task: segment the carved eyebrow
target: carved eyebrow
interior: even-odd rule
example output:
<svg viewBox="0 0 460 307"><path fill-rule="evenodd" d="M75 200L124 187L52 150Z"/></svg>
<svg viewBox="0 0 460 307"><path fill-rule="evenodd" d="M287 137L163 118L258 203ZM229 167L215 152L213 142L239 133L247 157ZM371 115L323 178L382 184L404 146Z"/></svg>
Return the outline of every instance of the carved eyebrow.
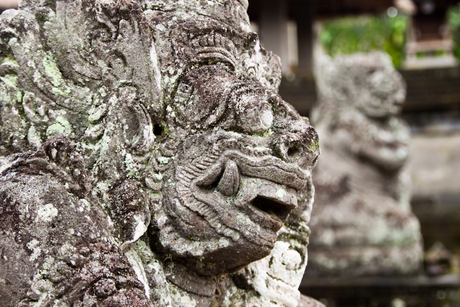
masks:
<svg viewBox="0 0 460 307"><path fill-rule="evenodd" d="M223 63L234 71L236 66L234 58L229 57L225 50L218 49L214 48L207 48L199 51L198 56L200 62L203 63L212 64Z"/></svg>
<svg viewBox="0 0 460 307"><path fill-rule="evenodd" d="M235 45L231 40L219 33L214 32L210 32L196 36L191 39L191 45L195 50L199 61L202 62L208 61L215 62L222 62L230 64L233 70L235 69L236 65L236 49Z"/></svg>

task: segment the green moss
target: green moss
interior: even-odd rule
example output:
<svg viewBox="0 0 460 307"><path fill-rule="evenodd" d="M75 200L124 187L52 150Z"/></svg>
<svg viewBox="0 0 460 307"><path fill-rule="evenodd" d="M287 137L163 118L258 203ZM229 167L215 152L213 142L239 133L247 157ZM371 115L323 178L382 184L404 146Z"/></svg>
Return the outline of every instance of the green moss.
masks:
<svg viewBox="0 0 460 307"><path fill-rule="evenodd" d="M56 87L60 87L64 85L64 81L62 77L62 75L56 63L52 58L51 56L47 56L43 59L42 63L45 70L46 75L50 77L52 81L52 84ZM69 89L65 92L70 93Z"/></svg>
<svg viewBox="0 0 460 307"><path fill-rule="evenodd" d="M66 118L60 115L61 116L57 116L56 121L58 123L64 127L65 129L65 131L71 132L72 128L70 124Z"/></svg>
<svg viewBox="0 0 460 307"><path fill-rule="evenodd" d="M140 179L141 177L140 171L139 169L139 165L135 162L133 158L130 154L126 154L124 163L126 168L127 176L127 177L136 179Z"/></svg>
<svg viewBox="0 0 460 307"><path fill-rule="evenodd" d="M17 88L18 82L18 76L13 74L6 74L5 76L1 77L0 78L6 85L15 88Z"/></svg>
<svg viewBox="0 0 460 307"><path fill-rule="evenodd" d="M30 126L29 131L28 129L27 139L29 143L30 144L38 148L39 147L41 143L41 139L34 126Z"/></svg>
<svg viewBox="0 0 460 307"><path fill-rule="evenodd" d="M58 134L64 133L66 129L65 128L65 127L58 123L57 123L50 125L47 129L46 134L48 139L49 139L54 136Z"/></svg>
<svg viewBox="0 0 460 307"><path fill-rule="evenodd" d="M253 136L260 137L266 137L272 134L273 134L273 130L269 129L267 130L261 134L256 134Z"/></svg>
<svg viewBox="0 0 460 307"><path fill-rule="evenodd" d="M309 147L312 151L317 151L319 148L319 142L317 141L315 141L311 143Z"/></svg>
<svg viewBox="0 0 460 307"><path fill-rule="evenodd" d="M9 55L2 59L1 65L7 65L15 67L20 67L19 63L16 60L13 56Z"/></svg>

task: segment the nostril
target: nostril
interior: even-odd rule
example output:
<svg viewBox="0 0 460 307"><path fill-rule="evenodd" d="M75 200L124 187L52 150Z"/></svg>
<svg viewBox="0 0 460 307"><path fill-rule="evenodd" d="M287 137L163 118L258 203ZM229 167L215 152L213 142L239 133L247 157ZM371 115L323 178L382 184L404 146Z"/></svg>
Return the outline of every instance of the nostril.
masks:
<svg viewBox="0 0 460 307"><path fill-rule="evenodd" d="M299 136L294 133L286 134L281 136L275 148L281 158L286 161L291 161L302 155L304 146L302 144L299 138Z"/></svg>
<svg viewBox="0 0 460 307"><path fill-rule="evenodd" d="M292 158L296 157L297 156L302 153L302 148L298 145L300 144L294 143L296 144L291 144L291 146L288 146L287 155L287 157Z"/></svg>

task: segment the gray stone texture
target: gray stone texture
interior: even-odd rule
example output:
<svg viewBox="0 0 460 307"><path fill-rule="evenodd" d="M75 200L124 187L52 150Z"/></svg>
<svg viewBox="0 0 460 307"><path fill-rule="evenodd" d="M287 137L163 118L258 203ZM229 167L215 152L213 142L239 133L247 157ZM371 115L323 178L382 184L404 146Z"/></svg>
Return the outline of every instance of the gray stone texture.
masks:
<svg viewBox="0 0 460 307"><path fill-rule="evenodd" d="M411 275L420 273L422 257L422 241L419 222L410 209L410 180L406 164L409 151L410 130L398 115L405 96L405 85L399 73L394 69L388 56L380 51L375 53L338 56L333 59L325 55L318 56L316 67L316 78L319 100L312 113L312 118L321 140L322 157L314 173L316 191L315 206L311 223L312 235L309 248L309 265L305 276L314 278L337 277L347 278L360 276L397 275Z"/></svg>
<svg viewBox="0 0 460 307"><path fill-rule="evenodd" d="M169 1L93 0L22 0L19 10L6 10L0 18L0 306L201 306L299 306L300 297L298 289L307 261L308 224L313 198L311 172L319 154L317 132L277 92L281 78L279 58L260 46L257 34L249 32L246 0Z"/></svg>
<svg viewBox="0 0 460 307"><path fill-rule="evenodd" d="M409 165L413 186L413 193L415 197L424 199L431 198L442 197L442 195L456 195L458 200L459 193L460 171L460 133L458 128L454 131L425 131L414 134L411 141L411 149L413 153L409 161Z"/></svg>

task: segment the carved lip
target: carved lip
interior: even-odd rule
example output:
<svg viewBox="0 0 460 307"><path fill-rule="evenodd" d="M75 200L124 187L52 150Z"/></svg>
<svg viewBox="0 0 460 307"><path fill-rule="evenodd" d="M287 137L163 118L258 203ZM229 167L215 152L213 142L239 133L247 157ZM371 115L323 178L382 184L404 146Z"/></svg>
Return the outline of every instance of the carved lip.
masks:
<svg viewBox="0 0 460 307"><path fill-rule="evenodd" d="M303 169L295 164L285 162L272 156L256 157L248 157L236 151L229 151L223 156L209 169L205 173L198 177L195 183L201 186L206 186L217 180L220 173L221 174L228 168L227 161L231 160L235 162L239 175L243 175L249 177L265 179L272 182L290 187L300 191L307 183L309 176L309 171Z"/></svg>

